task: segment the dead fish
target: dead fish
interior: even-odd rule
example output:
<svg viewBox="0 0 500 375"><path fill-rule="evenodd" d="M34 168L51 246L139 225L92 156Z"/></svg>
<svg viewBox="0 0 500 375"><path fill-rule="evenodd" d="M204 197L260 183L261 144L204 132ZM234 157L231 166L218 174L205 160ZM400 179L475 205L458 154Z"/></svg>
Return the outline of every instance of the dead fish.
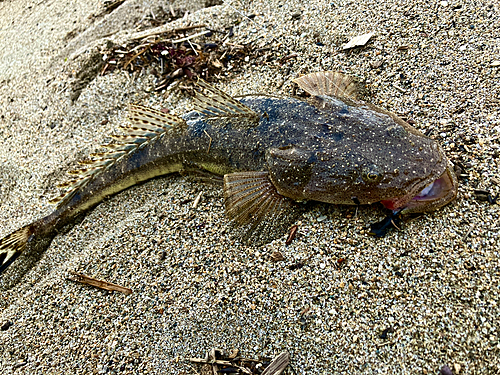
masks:
<svg viewBox="0 0 500 375"><path fill-rule="evenodd" d="M300 202L317 201L335 204L368 204L379 202L394 212L408 213L434 210L452 201L457 193L457 180L450 163L439 145L390 112L356 99L356 85L350 77L338 72L323 72L306 75L294 81L312 97L307 99L261 95L247 96L237 100L201 80L197 84L195 110L181 117L137 105L129 105L129 125L123 126L127 135L115 136L115 142L104 146L109 151L93 154L78 170L70 172L73 178L61 186L65 192L52 202L58 205L53 213L0 239L0 273L23 253L27 255L41 246L47 247L58 230L108 197L134 185L155 177L176 172L201 172L223 177L223 184L226 214L236 228L242 228L240 235L243 240L262 243L284 232L300 210Z"/></svg>

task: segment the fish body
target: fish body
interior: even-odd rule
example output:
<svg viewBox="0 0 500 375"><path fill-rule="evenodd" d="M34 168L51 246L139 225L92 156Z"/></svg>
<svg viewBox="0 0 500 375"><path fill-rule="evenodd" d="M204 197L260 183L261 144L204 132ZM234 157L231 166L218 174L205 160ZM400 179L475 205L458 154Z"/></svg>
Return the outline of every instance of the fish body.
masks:
<svg viewBox="0 0 500 375"><path fill-rule="evenodd" d="M26 250L54 237L57 230L110 196L131 186L158 176L176 172L202 172L223 177L226 214L236 225L246 227L243 238L247 239L259 232L264 240L270 240L266 228L287 226L298 203L311 200L337 204L368 204L380 202L393 211L414 212L433 210L451 201L456 195L457 183L448 161L439 145L391 113L354 99L351 79L338 73L326 72L306 76L296 82L313 96L309 99L263 96L247 96L238 101L203 82L199 82L199 93L195 100L195 111L179 117L140 106L130 106L130 124L125 127L126 135L116 136L117 142L105 146L111 151L95 154L78 170L72 172L74 179L63 185L66 191L54 201L58 206L52 214L12 233L0 241L0 273Z"/></svg>

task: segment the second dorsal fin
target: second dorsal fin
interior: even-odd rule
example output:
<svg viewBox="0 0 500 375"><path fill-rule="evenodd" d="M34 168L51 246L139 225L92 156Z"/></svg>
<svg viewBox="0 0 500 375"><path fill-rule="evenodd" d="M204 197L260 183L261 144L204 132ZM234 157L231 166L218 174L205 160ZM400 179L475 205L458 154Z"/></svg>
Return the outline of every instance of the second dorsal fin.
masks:
<svg viewBox="0 0 500 375"><path fill-rule="evenodd" d="M293 80L301 88L312 96L316 96L325 95L339 98L348 97L346 98L356 99L357 93L357 86L352 77L339 72L331 71L319 72L308 74Z"/></svg>
<svg viewBox="0 0 500 375"><path fill-rule="evenodd" d="M177 116L139 105L130 105L128 118L131 124L121 126L126 135L111 135L115 142L101 146L110 150L110 151L91 154L89 159L79 162L82 167L68 172L72 179L57 186L63 190L62 194L48 202L52 204L56 204L58 208L69 202L74 195L81 190L94 178L121 158L137 149L144 147L149 143L171 131L184 129L187 125L184 119Z"/></svg>
<svg viewBox="0 0 500 375"><path fill-rule="evenodd" d="M198 88L199 88L194 99L194 104L195 110L208 117L244 117L252 119L258 119L259 115L254 111L225 93L210 85L201 78L197 83Z"/></svg>

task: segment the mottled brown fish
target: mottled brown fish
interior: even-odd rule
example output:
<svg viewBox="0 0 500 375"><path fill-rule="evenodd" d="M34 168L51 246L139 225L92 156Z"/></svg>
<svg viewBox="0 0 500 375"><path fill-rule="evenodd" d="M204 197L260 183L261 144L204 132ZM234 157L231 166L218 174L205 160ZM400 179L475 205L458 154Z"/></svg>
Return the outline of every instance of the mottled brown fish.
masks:
<svg viewBox="0 0 500 375"><path fill-rule="evenodd" d="M355 83L349 77L337 72L325 72L306 75L294 81L312 96L308 99L284 98L261 95L244 97L238 101L202 81L198 82L194 111L180 117L136 105L130 105L129 125L125 126L126 135L114 137L117 142L103 146L110 150L92 155L79 170L70 172L75 178L62 185L65 193L54 200L58 207L53 213L8 235L0 241L0 274L21 254L29 254L47 246L58 230L107 197L151 178L175 172L203 173L222 177L227 217L241 229L241 237L260 243L269 240L294 220L302 202L311 200L336 204L368 204L380 202L393 211L405 213L435 210L453 200L457 192L457 180L448 160L440 146L392 113L356 99Z"/></svg>

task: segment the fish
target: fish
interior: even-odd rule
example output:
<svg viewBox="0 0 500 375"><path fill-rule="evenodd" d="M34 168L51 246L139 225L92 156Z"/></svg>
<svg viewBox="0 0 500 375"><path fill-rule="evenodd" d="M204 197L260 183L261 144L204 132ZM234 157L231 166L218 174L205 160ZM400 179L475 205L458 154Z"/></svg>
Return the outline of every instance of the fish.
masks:
<svg viewBox="0 0 500 375"><path fill-rule="evenodd" d="M79 169L69 172L72 178L59 186L63 192L50 202L57 206L52 213L13 232L0 240L0 274L22 254L26 257L48 246L59 230L109 197L132 186L156 177L174 173L201 174L222 182L225 210L229 222L243 242L256 244L268 242L283 232L298 216L305 203L312 201L345 205L367 205L380 202L393 213L402 214L436 210L452 201L457 195L457 180L452 165L437 142L426 136L394 114L358 98L358 86L353 78L338 71L310 73L293 81L310 96L306 98L257 94L236 99L200 79L195 83L194 110L180 116L133 104L129 105L128 123L121 126L124 134L113 136L114 140L102 147L106 150L92 154L82 162Z"/></svg>

